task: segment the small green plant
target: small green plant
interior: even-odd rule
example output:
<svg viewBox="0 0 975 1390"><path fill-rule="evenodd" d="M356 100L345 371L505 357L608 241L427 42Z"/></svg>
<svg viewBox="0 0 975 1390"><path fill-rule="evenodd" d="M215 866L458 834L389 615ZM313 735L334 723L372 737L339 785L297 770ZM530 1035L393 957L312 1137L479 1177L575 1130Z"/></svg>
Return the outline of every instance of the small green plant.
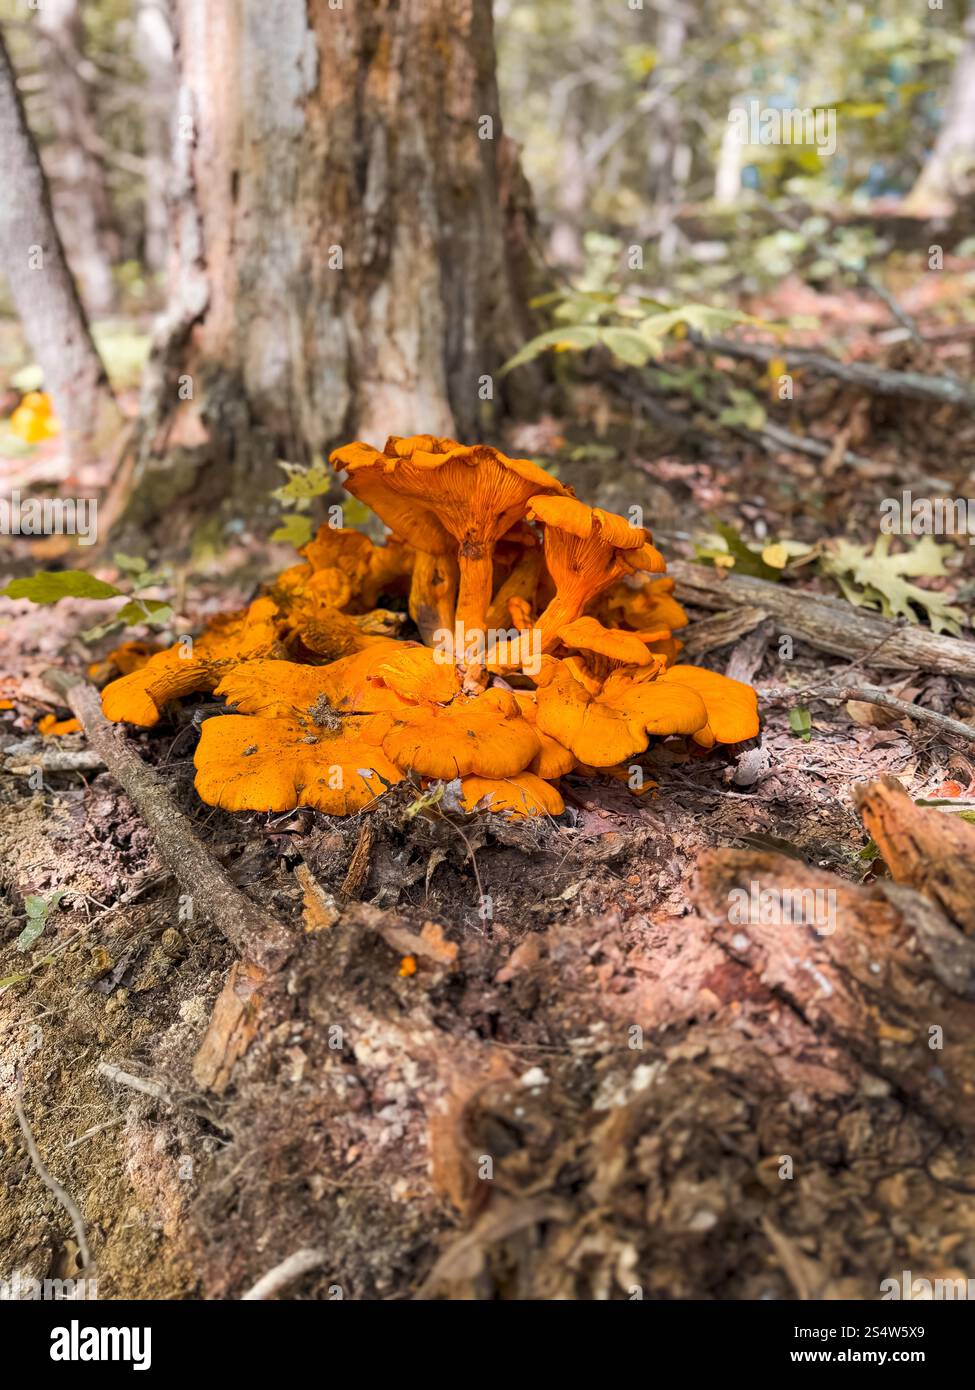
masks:
<svg viewBox="0 0 975 1390"><path fill-rule="evenodd" d="M25 898L25 906L27 923L15 942L16 949L21 952L27 952L43 933L50 913L57 905L64 895L64 890L58 890L48 898L33 895Z"/></svg>
<svg viewBox="0 0 975 1390"><path fill-rule="evenodd" d="M82 632L81 637L87 642L95 642L116 628L144 624L157 629L165 628L173 615L172 605L162 600L142 597L143 590L166 584L168 579L163 572L151 570L143 558L117 554L113 558L114 563L128 578L128 590L102 580L84 571L41 571L31 576L10 581L0 592L0 596L16 599L26 599L38 605L48 605L69 597L98 601L123 596L127 600L111 618Z"/></svg>

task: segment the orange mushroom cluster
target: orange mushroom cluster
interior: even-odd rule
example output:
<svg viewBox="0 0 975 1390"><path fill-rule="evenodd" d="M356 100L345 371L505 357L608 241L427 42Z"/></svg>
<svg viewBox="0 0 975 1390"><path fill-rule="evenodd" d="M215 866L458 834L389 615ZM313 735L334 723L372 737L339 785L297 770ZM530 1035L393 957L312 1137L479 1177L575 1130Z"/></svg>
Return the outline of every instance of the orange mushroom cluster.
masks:
<svg viewBox="0 0 975 1390"><path fill-rule="evenodd" d="M306 805L337 816L371 808L388 789L409 775L422 784L459 783L459 805L523 816L558 815L565 807L556 783L570 772L626 778L652 738L685 735L704 747L750 739L758 732L757 700L752 688L705 669L674 663L682 645L675 634L687 621L649 532L614 514L587 506L530 460L508 458L496 449L430 436L389 439L381 452L363 443L349 444L331 455L348 491L371 508L391 532L381 546L357 531L324 525L300 553L303 560L285 571L245 610L218 618L201 636L152 655L126 648L116 666L125 673L105 687L102 705L107 718L151 727L173 699L209 691L231 711L204 720L195 759L197 792L205 802L228 810L283 811Z"/></svg>

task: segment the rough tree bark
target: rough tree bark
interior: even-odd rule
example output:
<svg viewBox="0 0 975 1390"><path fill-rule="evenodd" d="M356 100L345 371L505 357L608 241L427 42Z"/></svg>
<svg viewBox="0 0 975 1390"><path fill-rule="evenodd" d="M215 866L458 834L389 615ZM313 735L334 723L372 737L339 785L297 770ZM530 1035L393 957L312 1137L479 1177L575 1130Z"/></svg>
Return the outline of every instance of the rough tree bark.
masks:
<svg viewBox="0 0 975 1390"><path fill-rule="evenodd" d="M144 397L144 430L136 481L178 446L202 448L225 494L280 455L300 461L351 435L381 443L388 432L471 433L478 428L484 408L482 383L522 339L519 303L499 188L499 166L504 159L495 75L491 0L366 0L346 7L335 0L286 0L274 7L252 0L233 6L178 0L177 31L181 85L177 125L170 308L160 331Z"/></svg>
<svg viewBox="0 0 975 1390"><path fill-rule="evenodd" d="M17 91L14 70L0 36L0 146L4 163L4 195L0 200L0 269L8 280L13 301L32 349L44 373L45 387L52 396L73 459L79 463L108 444L121 426L121 418L92 338L88 322L69 269L53 215L48 187Z"/></svg>

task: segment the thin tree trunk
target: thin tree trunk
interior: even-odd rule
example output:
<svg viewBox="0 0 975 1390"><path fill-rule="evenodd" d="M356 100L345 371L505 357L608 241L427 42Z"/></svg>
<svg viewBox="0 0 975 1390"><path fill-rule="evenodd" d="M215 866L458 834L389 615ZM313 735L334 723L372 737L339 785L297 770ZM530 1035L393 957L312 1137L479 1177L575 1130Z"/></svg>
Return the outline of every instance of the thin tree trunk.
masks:
<svg viewBox="0 0 975 1390"><path fill-rule="evenodd" d="M162 456L183 445L206 457L222 496L241 489L282 455L300 462L353 435L381 444L388 433L480 434L497 369L526 335L499 195L501 144L490 0L363 0L340 6L337 0L243 0L236 6L178 0L177 34L181 83L177 120L170 307L159 333L143 399L144 430L136 481L144 484Z"/></svg>
<svg viewBox="0 0 975 1390"><path fill-rule="evenodd" d="M935 144L906 202L907 209L921 215L951 215L957 199L972 191L975 180L975 6L969 12L964 25L965 43L957 59L947 100L943 124Z"/></svg>
<svg viewBox="0 0 975 1390"><path fill-rule="evenodd" d="M173 112L175 105L177 78L175 66L174 37L168 0L137 0L135 43L136 54L146 76L147 98L143 105L143 152L146 165L145 202L144 262L150 271L160 274L166 267L169 234L167 196L173 135Z"/></svg>
<svg viewBox="0 0 975 1390"><path fill-rule="evenodd" d="M111 269L119 254L119 239L106 180L104 163L97 152L99 139L90 91L80 73L85 45L79 0L43 0L37 11L37 25L42 36L41 57L46 78L56 142L49 167L54 170L53 199L59 224L72 230L68 257L87 311L95 315L110 313L115 296Z"/></svg>
<svg viewBox="0 0 975 1390"><path fill-rule="evenodd" d="M13 301L33 351L43 371L45 388L51 395L73 460L78 464L108 445L122 421L92 337L84 310L69 269L53 215L48 187L17 91L14 70L0 36L0 149L4 170L4 194L0 201L0 268L8 280Z"/></svg>

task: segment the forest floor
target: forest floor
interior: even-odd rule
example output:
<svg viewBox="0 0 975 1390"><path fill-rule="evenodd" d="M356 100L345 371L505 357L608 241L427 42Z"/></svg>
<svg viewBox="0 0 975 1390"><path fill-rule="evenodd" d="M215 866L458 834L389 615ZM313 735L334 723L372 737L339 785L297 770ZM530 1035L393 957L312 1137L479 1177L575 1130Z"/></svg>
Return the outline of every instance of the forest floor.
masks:
<svg viewBox="0 0 975 1390"><path fill-rule="evenodd" d="M52 708L41 675L52 664L82 671L90 656L77 636L99 610L68 599L52 610L5 603L0 662L12 708L0 717L0 1276L73 1277L80 1258L65 1212L39 1178L12 1105L17 1094L45 1165L80 1206L103 1298L237 1297L296 1250L318 1251L285 1292L305 1298L878 1298L885 1277L962 1277L975 1269L975 1154L951 1111L895 1056L897 1019L872 1040L834 1011L855 973L829 939L749 942L719 920L725 878L834 886L879 960L898 908L853 801L856 784L894 773L915 799L967 800L975 794L975 744L869 703L810 698L809 740L795 732L782 691L869 684L963 722L975 718L975 682L922 670L886 671L797 642L787 658L767 623L717 643L700 609L687 636L696 661L753 681L762 699L763 733L753 746L700 756L667 742L654 754L655 791L639 800L617 784L566 778L568 810L558 823L416 814L409 795L392 792L372 817L231 816L200 805L192 792L193 714L131 737L238 887L295 929L293 958L271 977L250 970L206 923L192 918L141 817L105 770L47 771L36 789L19 769L86 746L83 735L41 740L35 719ZM797 400L768 416L831 446L827 461L762 447L685 405L662 418L596 376L574 389L570 412L513 431L510 449L543 457L587 501L623 511L636 502L668 557L693 557L690 542L716 516L762 539L875 538L879 500L903 489L971 496L975 423L961 407L895 399L809 375ZM883 343L886 311L852 294L817 298L821 335L882 366L972 377L972 334ZM247 600L281 555L244 537L184 589L183 610L198 620ZM26 899L58 893L36 944L20 951ZM942 584L956 601L975 578L971 551ZM761 392L762 367L727 361L725 374ZM781 582L809 594L837 591L801 569ZM943 329L938 305L912 305L924 328ZM867 473L844 462L843 449L876 462ZM482 893L493 899L493 919L478 915Z"/></svg>

